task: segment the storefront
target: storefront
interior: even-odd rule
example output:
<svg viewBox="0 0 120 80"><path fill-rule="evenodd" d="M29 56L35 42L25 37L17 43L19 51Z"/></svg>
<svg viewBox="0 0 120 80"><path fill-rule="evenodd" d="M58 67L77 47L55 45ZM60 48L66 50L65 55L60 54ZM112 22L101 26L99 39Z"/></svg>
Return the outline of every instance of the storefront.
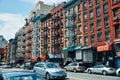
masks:
<svg viewBox="0 0 120 80"><path fill-rule="evenodd" d="M115 67L115 54L113 45L102 45L104 46L98 46L97 49L98 54L97 52L98 58L97 62L108 66ZM107 64L108 63L110 64Z"/></svg>
<svg viewBox="0 0 120 80"><path fill-rule="evenodd" d="M71 62L74 62L75 60L75 47L73 45L72 47L68 47L63 49L64 57L64 65L66 65Z"/></svg>
<svg viewBox="0 0 120 80"><path fill-rule="evenodd" d="M77 46L75 49L75 55L76 61L82 61L83 57L82 59L82 49L81 51L82 46Z"/></svg>
<svg viewBox="0 0 120 80"><path fill-rule="evenodd" d="M114 40L115 51L116 55L115 59L116 65L115 64L116 68L120 68L120 39L115 39L117 40Z"/></svg>
<svg viewBox="0 0 120 80"><path fill-rule="evenodd" d="M87 67L92 66L95 64L96 60L96 48L95 48L91 46L87 47L85 47L81 48L82 52L82 58L83 62Z"/></svg>

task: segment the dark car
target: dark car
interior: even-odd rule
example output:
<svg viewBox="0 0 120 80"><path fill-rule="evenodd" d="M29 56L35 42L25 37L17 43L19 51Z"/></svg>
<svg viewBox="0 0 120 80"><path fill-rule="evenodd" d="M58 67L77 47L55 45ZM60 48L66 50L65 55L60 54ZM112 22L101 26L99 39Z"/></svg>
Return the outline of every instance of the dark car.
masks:
<svg viewBox="0 0 120 80"><path fill-rule="evenodd" d="M45 80L45 79L41 77L41 76L34 72L30 71L15 71L13 72L2 73L1 75L1 79L0 80Z"/></svg>

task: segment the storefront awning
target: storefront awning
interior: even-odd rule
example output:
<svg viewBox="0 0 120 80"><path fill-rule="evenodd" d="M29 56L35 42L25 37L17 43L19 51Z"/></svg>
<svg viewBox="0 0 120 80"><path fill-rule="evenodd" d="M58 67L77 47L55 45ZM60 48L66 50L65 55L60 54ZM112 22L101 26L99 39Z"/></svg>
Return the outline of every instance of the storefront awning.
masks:
<svg viewBox="0 0 120 80"><path fill-rule="evenodd" d="M82 47L83 46L79 46L75 47L75 49L81 49Z"/></svg>
<svg viewBox="0 0 120 80"><path fill-rule="evenodd" d="M32 62L37 62L37 58L32 58L32 60L31 58Z"/></svg>
<svg viewBox="0 0 120 80"><path fill-rule="evenodd" d="M74 51L75 49L75 47L73 46L71 47L69 47L63 48L63 51Z"/></svg>
<svg viewBox="0 0 120 80"><path fill-rule="evenodd" d="M109 51L113 48L109 45L106 45L102 46L98 46L97 49L98 52L107 51Z"/></svg>

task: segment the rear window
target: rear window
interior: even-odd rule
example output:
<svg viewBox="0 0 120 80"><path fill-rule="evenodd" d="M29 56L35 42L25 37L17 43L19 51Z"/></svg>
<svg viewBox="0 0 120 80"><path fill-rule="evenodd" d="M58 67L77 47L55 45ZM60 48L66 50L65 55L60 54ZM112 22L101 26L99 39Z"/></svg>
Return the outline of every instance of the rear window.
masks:
<svg viewBox="0 0 120 80"><path fill-rule="evenodd" d="M77 64L80 66L84 66L84 64L82 63Z"/></svg>

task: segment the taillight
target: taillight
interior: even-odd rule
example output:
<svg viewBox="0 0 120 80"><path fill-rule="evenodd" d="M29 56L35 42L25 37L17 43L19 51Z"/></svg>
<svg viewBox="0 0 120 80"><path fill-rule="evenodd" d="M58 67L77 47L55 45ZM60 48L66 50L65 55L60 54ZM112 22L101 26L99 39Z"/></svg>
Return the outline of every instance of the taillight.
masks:
<svg viewBox="0 0 120 80"><path fill-rule="evenodd" d="M82 67L79 66L76 68L80 69Z"/></svg>

